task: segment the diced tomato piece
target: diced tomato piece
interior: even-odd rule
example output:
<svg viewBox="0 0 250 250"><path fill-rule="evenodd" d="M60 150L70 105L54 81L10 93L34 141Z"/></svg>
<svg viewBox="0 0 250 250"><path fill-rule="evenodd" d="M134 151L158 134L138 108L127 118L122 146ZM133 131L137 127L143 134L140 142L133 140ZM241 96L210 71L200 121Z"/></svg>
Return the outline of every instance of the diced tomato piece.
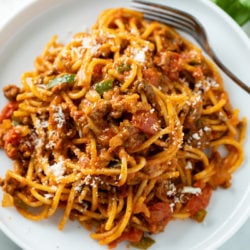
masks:
<svg viewBox="0 0 250 250"><path fill-rule="evenodd" d="M18 109L18 102L12 101L14 102L9 102L3 109L0 115L0 122L1 122L5 119L10 119L12 116L14 112L14 111Z"/></svg>
<svg viewBox="0 0 250 250"><path fill-rule="evenodd" d="M145 81L155 86L157 86L161 83L162 79L162 74L155 69L157 68L148 68L144 70L143 71L143 77Z"/></svg>
<svg viewBox="0 0 250 250"><path fill-rule="evenodd" d="M11 159L15 159L17 153L18 147L19 144L21 139L21 135L19 131L14 127L12 129L8 131L4 137L4 148L6 153Z"/></svg>
<svg viewBox="0 0 250 250"><path fill-rule="evenodd" d="M103 65L101 64L97 64L93 69L92 78L93 82L96 82L102 79L102 71Z"/></svg>
<svg viewBox="0 0 250 250"><path fill-rule="evenodd" d="M174 52L169 51L166 53L162 53L161 56L161 60L163 64L162 68L164 72L170 80L178 80L179 78L179 73L181 69L182 65L182 61L179 54Z"/></svg>
<svg viewBox="0 0 250 250"><path fill-rule="evenodd" d="M206 184L204 188L202 190L201 194L197 195L193 195L188 202L186 208L187 206L188 211L190 212L191 216L194 216L198 211L203 210L208 206L211 197L212 191L212 189L210 185Z"/></svg>
<svg viewBox="0 0 250 250"><path fill-rule="evenodd" d="M149 218L145 218L149 224L150 230L152 233L156 233L164 230L165 227L170 220L171 220L172 216L171 208L170 208L169 204L162 202L158 202L149 207L150 215L150 217Z"/></svg>
<svg viewBox="0 0 250 250"><path fill-rule="evenodd" d="M157 114L144 111L138 111L133 115L132 119L133 125L137 128L146 133L152 135L156 134L160 129L160 126L156 115Z"/></svg>

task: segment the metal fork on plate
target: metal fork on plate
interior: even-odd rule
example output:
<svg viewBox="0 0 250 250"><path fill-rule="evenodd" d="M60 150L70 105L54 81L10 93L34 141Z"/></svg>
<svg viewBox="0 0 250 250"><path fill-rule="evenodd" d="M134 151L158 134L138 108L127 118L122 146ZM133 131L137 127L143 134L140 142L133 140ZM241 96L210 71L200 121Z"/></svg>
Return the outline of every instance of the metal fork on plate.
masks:
<svg viewBox="0 0 250 250"><path fill-rule="evenodd" d="M211 48L208 41L205 29L202 25L196 18L189 14L183 11L163 5L142 1L144 0L132 0L132 6L138 10L144 13L145 18L160 21L171 26L175 28L183 31L189 34L196 39L196 40L200 45L220 68L224 73L232 79L232 80L249 94L250 94L250 88L247 84L243 82L228 69L219 59L215 54Z"/></svg>

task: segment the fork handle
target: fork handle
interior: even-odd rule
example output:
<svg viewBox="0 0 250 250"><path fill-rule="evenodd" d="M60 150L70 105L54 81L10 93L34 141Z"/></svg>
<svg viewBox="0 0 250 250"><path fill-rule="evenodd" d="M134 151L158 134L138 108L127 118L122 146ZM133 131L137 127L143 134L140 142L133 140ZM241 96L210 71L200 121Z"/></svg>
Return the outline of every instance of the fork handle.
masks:
<svg viewBox="0 0 250 250"><path fill-rule="evenodd" d="M230 78L240 87L244 90L249 94L250 94L250 88L247 84L242 81L236 76L220 61L211 48L208 44L207 42L206 45L207 46L206 50L210 56L219 68Z"/></svg>

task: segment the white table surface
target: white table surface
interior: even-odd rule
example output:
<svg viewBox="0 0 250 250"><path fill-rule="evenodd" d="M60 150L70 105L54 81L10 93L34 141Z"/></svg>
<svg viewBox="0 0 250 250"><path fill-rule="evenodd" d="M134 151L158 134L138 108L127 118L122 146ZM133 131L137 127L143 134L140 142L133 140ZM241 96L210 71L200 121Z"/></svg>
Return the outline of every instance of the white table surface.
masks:
<svg viewBox="0 0 250 250"><path fill-rule="evenodd" d="M250 249L250 217L248 220L234 236L230 239L222 246L217 250L246 250ZM0 28L13 16L22 8L31 2L36 0L0 0ZM4 233L0 231L0 249L3 250L21 250L19 247L8 238L4 235ZM250 22L249 22L245 25L244 25L243 29L248 35L250 38Z"/></svg>

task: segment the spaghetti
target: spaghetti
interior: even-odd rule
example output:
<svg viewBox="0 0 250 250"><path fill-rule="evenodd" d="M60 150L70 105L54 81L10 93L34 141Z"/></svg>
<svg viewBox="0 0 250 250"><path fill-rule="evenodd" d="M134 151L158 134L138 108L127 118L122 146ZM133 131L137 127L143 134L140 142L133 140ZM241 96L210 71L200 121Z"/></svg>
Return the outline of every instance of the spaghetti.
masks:
<svg viewBox="0 0 250 250"><path fill-rule="evenodd" d="M243 150L242 146L245 135L246 120L238 120L238 110L233 109L223 85L221 77L213 64L203 56L201 50L164 24L143 19L143 14L129 9L107 9L102 13L89 33L77 33L67 45L59 44L56 36L48 43L42 55L36 58L34 71L24 73L21 78L22 86L9 85L4 88L4 94L10 100L0 115L0 145L14 162L14 170L8 170L1 184L5 193L3 205L13 204L21 214L29 219L38 221L50 217L61 207L65 212L59 224L59 229L63 229L68 219L74 219L93 231L90 236L103 244L114 246L121 241L140 242L147 233L151 234L161 232L170 220L192 218L202 222L213 190L220 186L230 187L232 174L243 162Z"/></svg>

